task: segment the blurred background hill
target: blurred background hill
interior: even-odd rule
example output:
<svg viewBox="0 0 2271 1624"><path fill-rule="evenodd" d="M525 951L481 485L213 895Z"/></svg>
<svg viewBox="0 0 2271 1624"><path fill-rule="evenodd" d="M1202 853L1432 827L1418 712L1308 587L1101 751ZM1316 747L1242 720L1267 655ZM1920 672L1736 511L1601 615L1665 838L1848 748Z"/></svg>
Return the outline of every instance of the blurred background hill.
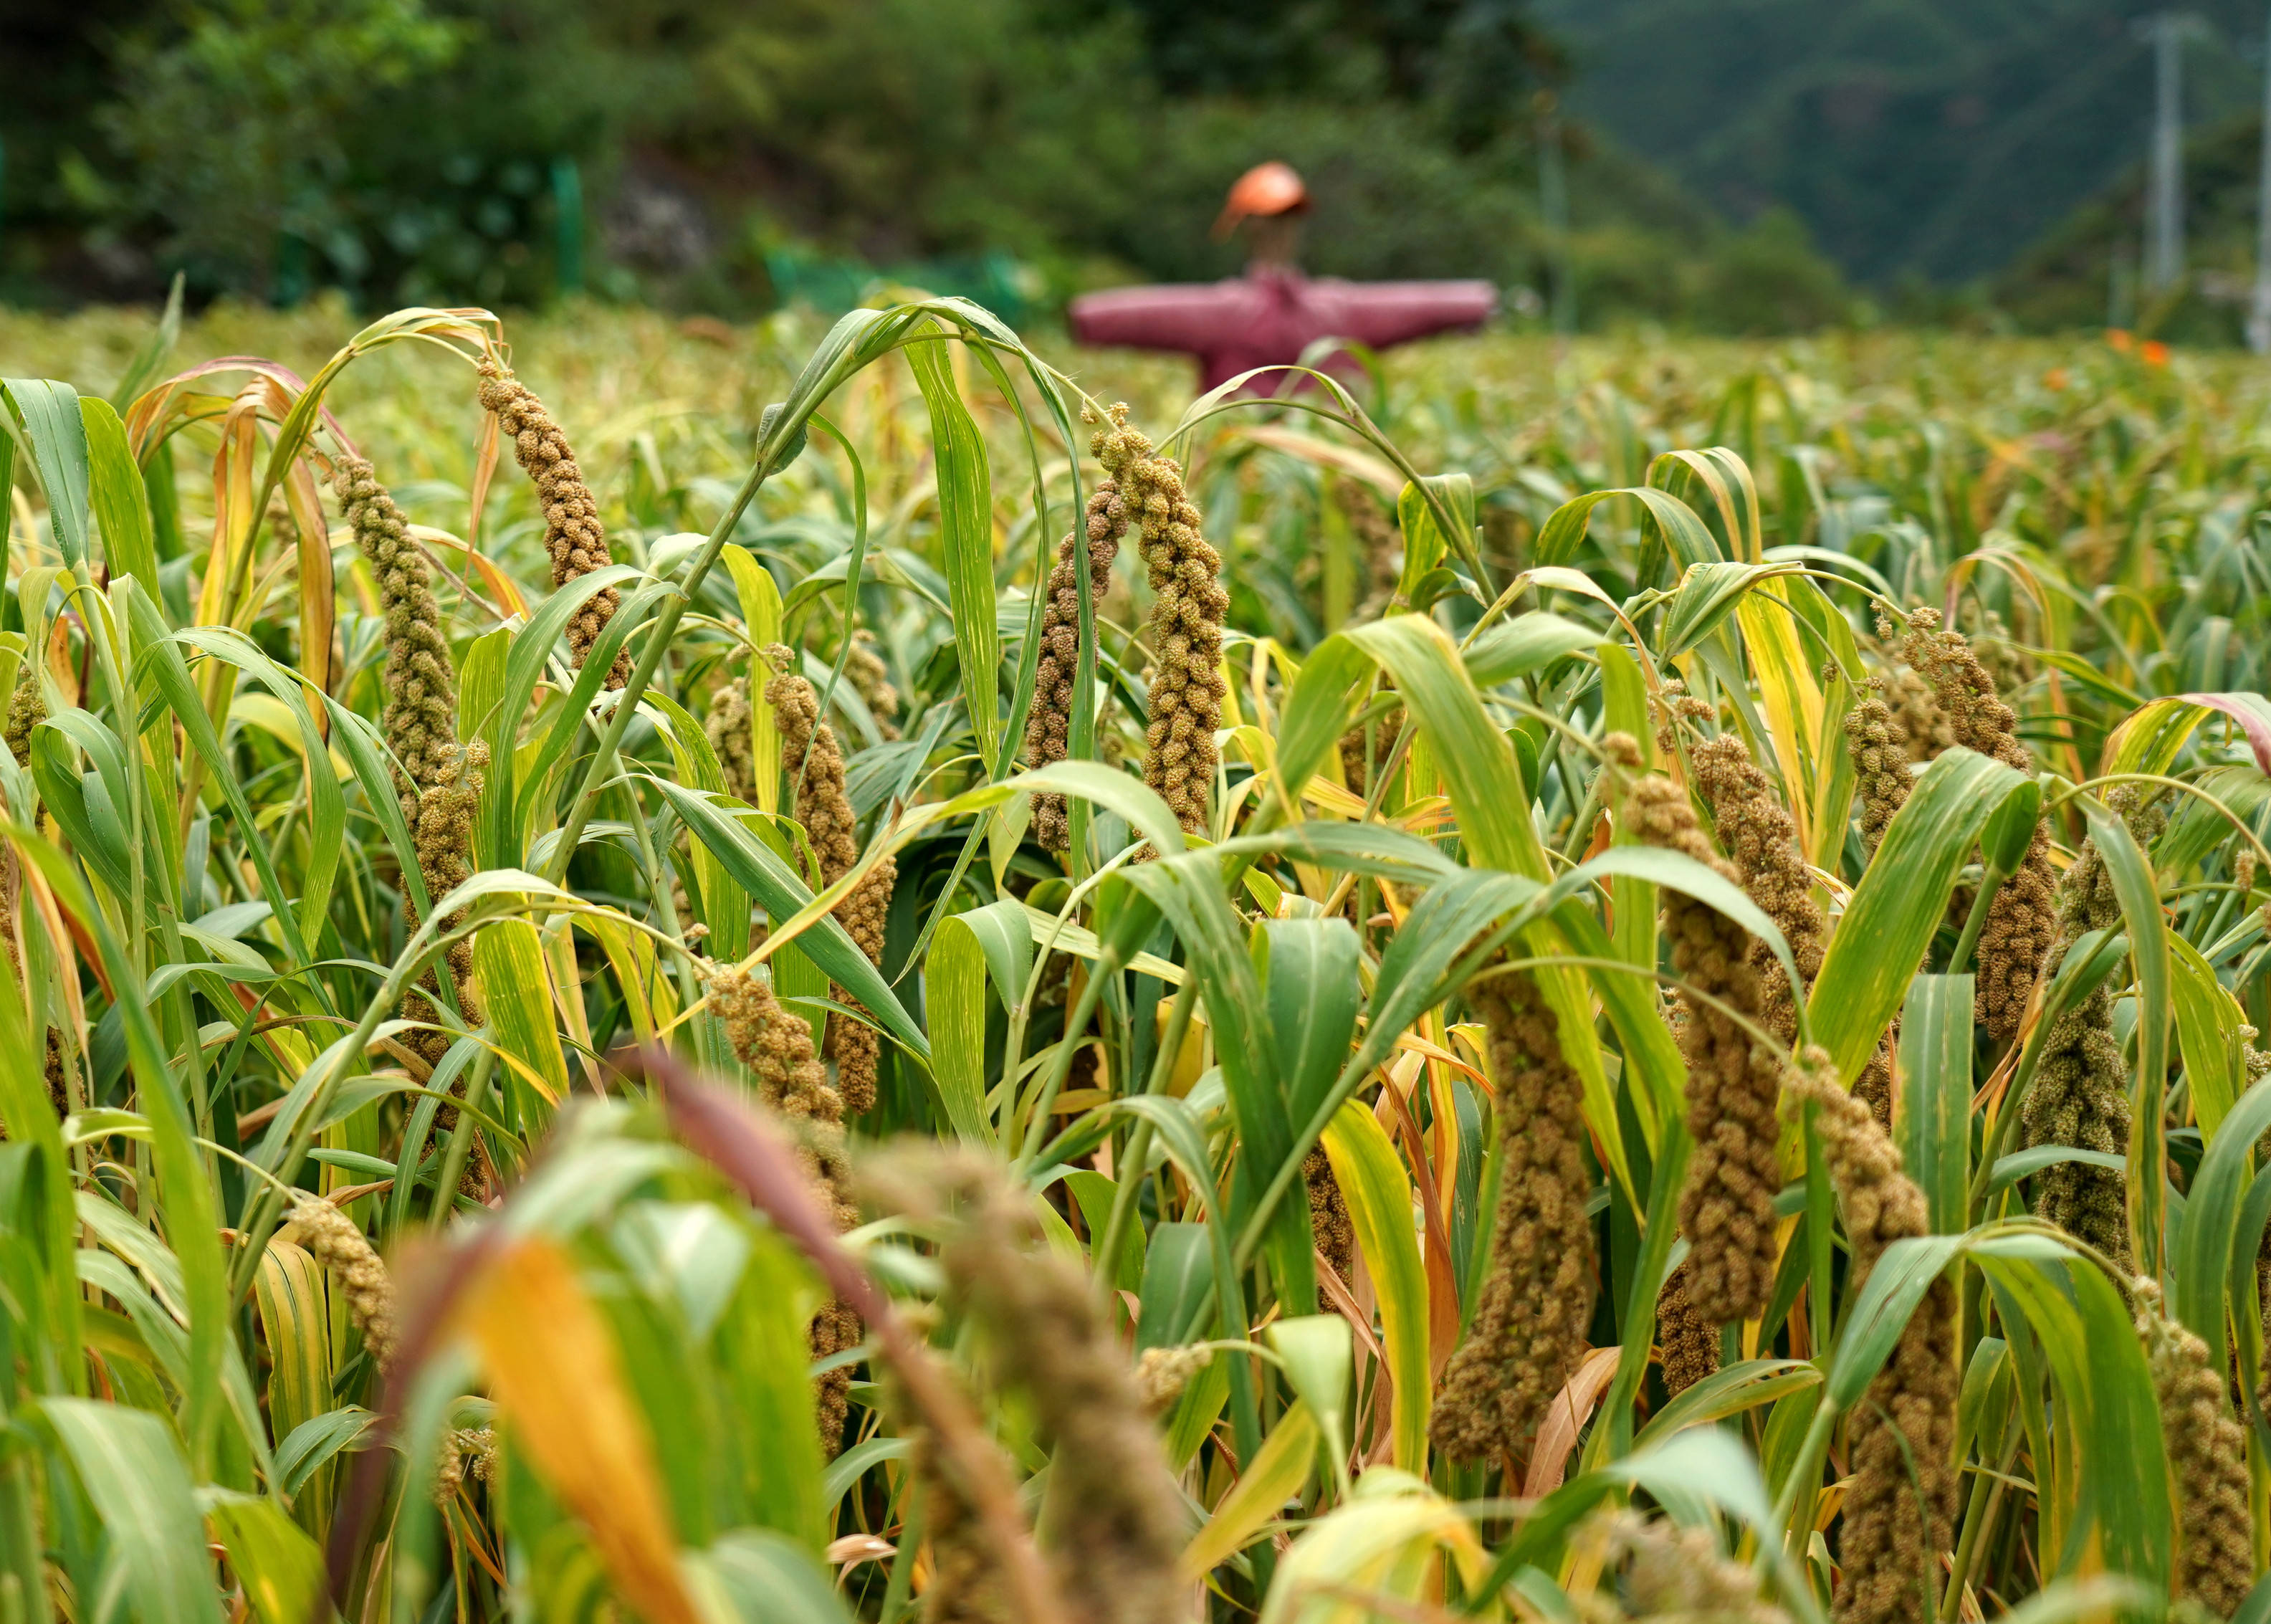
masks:
<svg viewBox="0 0 2271 1624"><path fill-rule="evenodd" d="M2122 319L2182 328L2181 336L2236 343L2254 243L2265 14L2255 0L2204 0L2181 8L2189 29L2182 60L2192 287L2164 309L2144 309L2114 281L2133 276L2143 225L2144 162L2154 100L2150 48L2139 26L2155 7L2095 0L1540 0L1534 19L1562 44L1570 64L1569 105L1728 219L1786 207L1848 277L1904 315L1991 309L2020 328L2046 330Z"/></svg>
<svg viewBox="0 0 2271 1624"><path fill-rule="evenodd" d="M2178 295L2124 307L2123 264L2133 266L2153 76L2135 6L2090 0L0 0L0 299L38 307L158 296L178 271L195 301L231 294L287 304L328 288L369 308L413 302L532 304L573 291L736 318L798 299L839 307L892 275L1042 314L1088 286L1229 274L1240 259L1207 231L1228 178L1268 156L1301 169L1315 198L1309 267L1355 277L1488 275L1509 289L1513 320L1761 333L1901 318L2046 331L2120 319L2200 342L2236 342L2252 255L2262 23L2259 6L2203 0L2185 61L2193 276Z"/></svg>

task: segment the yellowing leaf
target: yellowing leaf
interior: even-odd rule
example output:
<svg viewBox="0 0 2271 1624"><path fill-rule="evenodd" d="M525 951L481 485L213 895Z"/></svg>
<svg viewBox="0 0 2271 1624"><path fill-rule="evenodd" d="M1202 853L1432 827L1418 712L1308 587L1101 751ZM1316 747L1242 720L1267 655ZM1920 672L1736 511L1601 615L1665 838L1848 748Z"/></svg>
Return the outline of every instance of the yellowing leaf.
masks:
<svg viewBox="0 0 2271 1624"><path fill-rule="evenodd" d="M671 1021L676 1014L675 989L665 968L658 963L654 942L622 918L601 913L584 913L573 916L577 925L589 933L601 946L622 996L635 1033L643 1044L655 1041L658 1025Z"/></svg>
<svg viewBox="0 0 2271 1624"><path fill-rule="evenodd" d="M1413 1223L1410 1179L1394 1148L1367 1107L1351 1100L1337 1114L1322 1139L1378 1293L1388 1370L1393 1384L1393 1447L1395 1464L1418 1472L1426 1471L1426 1432L1431 1391L1429 1293Z"/></svg>
<svg viewBox="0 0 2271 1624"><path fill-rule="evenodd" d="M1354 1498L1308 1529L1280 1567L1261 1614L1262 1624L1359 1624L1388 1615L1359 1598L1371 1594L1414 1603L1441 1593L1439 1570L1442 1555L1448 1554L1470 1584L1481 1576L1487 1558L1473 1526L1454 1504L1431 1491L1423 1481L1399 1471L1376 1469L1360 1480Z"/></svg>
<svg viewBox="0 0 2271 1624"><path fill-rule="evenodd" d="M547 1106L557 1106L569 1091L569 1078L555 1024L543 951L536 927L525 918L498 920L483 927L473 939L474 964L486 1012L513 1081L535 1091Z"/></svg>
<svg viewBox="0 0 2271 1624"><path fill-rule="evenodd" d="M2203 1133L2211 1139L2246 1084L2240 1057L2244 1013L2231 993L2222 986L2213 967L2193 944L2172 932L2169 937L2172 971L2172 998L2180 1050L2190 1083L2194 1114Z"/></svg>
<svg viewBox="0 0 2271 1624"><path fill-rule="evenodd" d="M1532 818L1531 793L1508 736L1491 720L1448 634L1424 616L1402 614L1345 634L1392 674L1455 807L1471 865L1504 869L1545 883L1551 870ZM1612 1173L1630 1191L1634 1187L1617 1121L1614 1099L1592 1031L1594 1010L1582 972L1548 964L1535 972L1539 988L1560 1023L1564 1054L1583 1083L1587 1121L1606 1152ZM1531 952L1547 957L1571 950L1551 925L1540 923L1525 934Z"/></svg>
<svg viewBox="0 0 2271 1624"><path fill-rule="evenodd" d="M225 1551L255 1615L264 1624L308 1624L335 1617L326 1596L324 1554L308 1533L290 1521L274 1501L223 1491L207 1491L212 1496L206 1513L209 1531Z"/></svg>
<svg viewBox="0 0 2271 1624"><path fill-rule="evenodd" d="M677 1552L650 1435L629 1397L607 1323L584 1292L565 1254L547 1240L528 1239L517 1243L491 1264L480 1286L467 1294L463 1322L480 1350L492 1392L510 1426L513 1446L526 1451L551 1490L582 1518L621 1596L641 1617L662 1624L699 1624L699 1616L681 1580Z"/></svg>
<svg viewBox="0 0 2271 1624"><path fill-rule="evenodd" d="M335 1357L332 1309L322 1266L304 1248L279 1239L271 1240L256 1278L256 1303L272 1360L267 1394L274 1434L279 1440L304 1422L331 1408ZM312 1490L295 1496L294 1509L302 1525L319 1538L327 1534L330 1523L333 1468L328 1462L309 1481Z"/></svg>
<svg viewBox="0 0 2271 1624"><path fill-rule="evenodd" d="M1807 659L1806 649L1779 581L1762 581L1739 600L1736 616L1759 686L1761 702L1802 851L1813 852L1812 791L1815 781L1809 754L1813 743L1822 736L1823 697Z"/></svg>
<svg viewBox="0 0 2271 1624"><path fill-rule="evenodd" d="M1195 1582L1252 1541L1308 1480L1321 1434L1307 1402L1299 1401L1283 1415L1257 1454L1184 1552L1180 1566L1185 1578Z"/></svg>
<svg viewBox="0 0 2271 1624"><path fill-rule="evenodd" d="M727 545L721 555L733 577L748 636L758 649L780 638L784 608L777 585L770 572L744 547ZM768 812L778 811L781 738L771 707L761 697L768 670L759 659L752 665L748 687L752 719L753 766L758 809Z"/></svg>

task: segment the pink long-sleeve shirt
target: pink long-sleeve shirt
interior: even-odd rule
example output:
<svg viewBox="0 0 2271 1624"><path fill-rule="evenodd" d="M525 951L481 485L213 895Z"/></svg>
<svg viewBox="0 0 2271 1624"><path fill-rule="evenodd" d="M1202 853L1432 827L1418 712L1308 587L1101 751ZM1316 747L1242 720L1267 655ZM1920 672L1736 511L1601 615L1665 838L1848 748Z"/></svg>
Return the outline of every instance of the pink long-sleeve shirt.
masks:
<svg viewBox="0 0 2271 1624"><path fill-rule="evenodd" d="M1497 310L1495 286L1481 280L1355 283L1336 279L1310 279L1290 268L1257 265L1242 276L1215 283L1136 287L1086 294L1073 301L1068 312L1073 335L1083 343L1190 354L1201 363L1202 388L1209 389L1255 367L1294 362L1319 338L1342 338L1380 349L1434 334L1477 327ZM1270 380L1256 380L1264 388L1279 386Z"/></svg>

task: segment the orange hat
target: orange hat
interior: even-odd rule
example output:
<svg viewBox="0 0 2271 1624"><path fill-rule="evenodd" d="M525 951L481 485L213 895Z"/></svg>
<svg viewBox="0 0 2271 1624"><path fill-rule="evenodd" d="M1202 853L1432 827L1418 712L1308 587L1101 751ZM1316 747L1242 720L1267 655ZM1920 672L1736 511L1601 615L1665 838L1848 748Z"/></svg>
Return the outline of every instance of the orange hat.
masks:
<svg viewBox="0 0 2271 1624"><path fill-rule="evenodd" d="M1229 191L1225 206L1212 230L1217 240L1226 237L1243 220L1251 217L1275 217L1307 209L1309 199L1303 183L1296 171L1282 161L1271 160L1254 167L1240 176Z"/></svg>

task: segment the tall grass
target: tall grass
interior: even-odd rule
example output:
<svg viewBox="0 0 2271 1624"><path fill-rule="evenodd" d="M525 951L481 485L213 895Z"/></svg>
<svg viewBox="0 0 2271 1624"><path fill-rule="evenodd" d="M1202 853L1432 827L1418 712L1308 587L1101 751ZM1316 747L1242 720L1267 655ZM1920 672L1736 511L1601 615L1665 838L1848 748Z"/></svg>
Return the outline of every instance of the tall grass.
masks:
<svg viewBox="0 0 2271 1624"><path fill-rule="evenodd" d="M487 311L406 310L346 333L335 316L6 325L5 973L0 975L1 1618L86 1620L1715 1619L2258 1616L2266 1522L2264 1062L2271 704L2259 696L2269 389L2236 362L1888 335L1781 346L1449 344L1283 400L1180 398L1170 373L1033 348L975 306L924 299L816 324L723 330L598 313L511 332ZM562 444L595 494L612 560L567 566L520 461L562 490ZM564 436L503 439L476 387L509 361ZM1128 539L1092 578L1071 536Z"/></svg>

